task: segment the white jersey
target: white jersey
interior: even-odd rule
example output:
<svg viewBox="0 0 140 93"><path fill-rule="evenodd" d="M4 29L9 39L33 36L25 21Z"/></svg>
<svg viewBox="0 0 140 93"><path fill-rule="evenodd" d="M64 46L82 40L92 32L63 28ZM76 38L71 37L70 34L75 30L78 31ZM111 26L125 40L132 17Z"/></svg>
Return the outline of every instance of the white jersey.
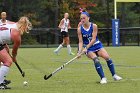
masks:
<svg viewBox="0 0 140 93"><path fill-rule="evenodd" d="M63 22L61 32L63 31L68 32L69 23L70 23L69 19L65 19L64 17L63 21L64 19L64 24Z"/></svg>
<svg viewBox="0 0 140 93"><path fill-rule="evenodd" d="M3 23L1 18L0 20L0 25L5 24L9 21L7 19L6 22Z"/></svg>
<svg viewBox="0 0 140 93"><path fill-rule="evenodd" d="M0 25L0 44L6 44L11 42L11 28L13 28L17 29L16 23L14 24L10 24Z"/></svg>

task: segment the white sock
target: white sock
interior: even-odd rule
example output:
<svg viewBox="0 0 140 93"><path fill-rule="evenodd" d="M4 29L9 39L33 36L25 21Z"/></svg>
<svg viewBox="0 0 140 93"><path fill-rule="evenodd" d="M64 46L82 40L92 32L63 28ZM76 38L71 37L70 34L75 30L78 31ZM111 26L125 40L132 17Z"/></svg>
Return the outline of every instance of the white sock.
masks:
<svg viewBox="0 0 140 93"><path fill-rule="evenodd" d="M67 45L68 53L71 54L71 46L69 45Z"/></svg>
<svg viewBox="0 0 140 93"><path fill-rule="evenodd" d="M9 67L5 66L1 66L0 71L0 84L3 83L4 80L6 75L7 75L9 71Z"/></svg>
<svg viewBox="0 0 140 93"><path fill-rule="evenodd" d="M62 47L63 49L63 45L61 43L55 51L59 52Z"/></svg>

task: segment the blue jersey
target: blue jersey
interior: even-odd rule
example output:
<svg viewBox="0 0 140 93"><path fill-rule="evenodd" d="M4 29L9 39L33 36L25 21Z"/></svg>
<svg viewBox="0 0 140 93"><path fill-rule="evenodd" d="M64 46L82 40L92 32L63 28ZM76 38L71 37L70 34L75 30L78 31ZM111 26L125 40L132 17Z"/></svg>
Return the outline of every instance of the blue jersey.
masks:
<svg viewBox="0 0 140 93"><path fill-rule="evenodd" d="M84 47L86 47L86 45L87 45L91 42L92 38L93 28L93 23L90 23L90 27L87 29L84 28L82 24L81 27L81 35L82 33ZM103 49L103 47L97 36L96 35L96 39L94 44L89 48L88 47L88 51L92 51L95 52L101 49L102 47Z"/></svg>

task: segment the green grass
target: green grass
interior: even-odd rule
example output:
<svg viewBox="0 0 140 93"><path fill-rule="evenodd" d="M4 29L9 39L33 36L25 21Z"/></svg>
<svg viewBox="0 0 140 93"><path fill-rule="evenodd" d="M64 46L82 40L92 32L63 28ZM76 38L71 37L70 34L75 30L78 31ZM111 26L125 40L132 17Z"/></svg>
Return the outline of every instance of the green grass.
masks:
<svg viewBox="0 0 140 93"><path fill-rule="evenodd" d="M9 74L6 79L10 79L12 82L9 86L13 87L12 88L11 90L0 90L0 93L139 93L140 91L140 47L108 47L106 48L112 58L113 59L116 66L116 71L119 75L123 77L123 81L115 81L113 80L104 60L102 58L101 61L105 74L108 80L108 83L104 85L99 84L100 79L96 72L94 67L93 66L93 62L85 56L84 56L80 59L76 60L71 64L67 66L62 70L53 76L53 77L46 81L42 77L46 74L48 75L57 68L74 57L67 54L67 50L65 47L60 53L60 55L55 55L53 52L54 48L20 48L18 53L18 57L17 59L19 64L26 73L26 77L22 78L18 70L14 64L12 66ZM27 80L29 84L27 85L29 86L23 86L23 81ZM72 50L76 53L76 48Z"/></svg>

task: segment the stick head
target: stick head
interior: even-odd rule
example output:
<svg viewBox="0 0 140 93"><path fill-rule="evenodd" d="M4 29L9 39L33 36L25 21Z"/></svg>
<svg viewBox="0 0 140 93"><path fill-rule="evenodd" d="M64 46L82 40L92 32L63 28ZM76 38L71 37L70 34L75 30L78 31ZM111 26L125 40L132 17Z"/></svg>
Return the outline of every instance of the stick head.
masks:
<svg viewBox="0 0 140 93"><path fill-rule="evenodd" d="M22 74L22 77L25 77L25 72L20 73Z"/></svg>
<svg viewBox="0 0 140 93"><path fill-rule="evenodd" d="M49 76L44 75L46 76L44 76L44 80L48 80L52 75L51 73Z"/></svg>

